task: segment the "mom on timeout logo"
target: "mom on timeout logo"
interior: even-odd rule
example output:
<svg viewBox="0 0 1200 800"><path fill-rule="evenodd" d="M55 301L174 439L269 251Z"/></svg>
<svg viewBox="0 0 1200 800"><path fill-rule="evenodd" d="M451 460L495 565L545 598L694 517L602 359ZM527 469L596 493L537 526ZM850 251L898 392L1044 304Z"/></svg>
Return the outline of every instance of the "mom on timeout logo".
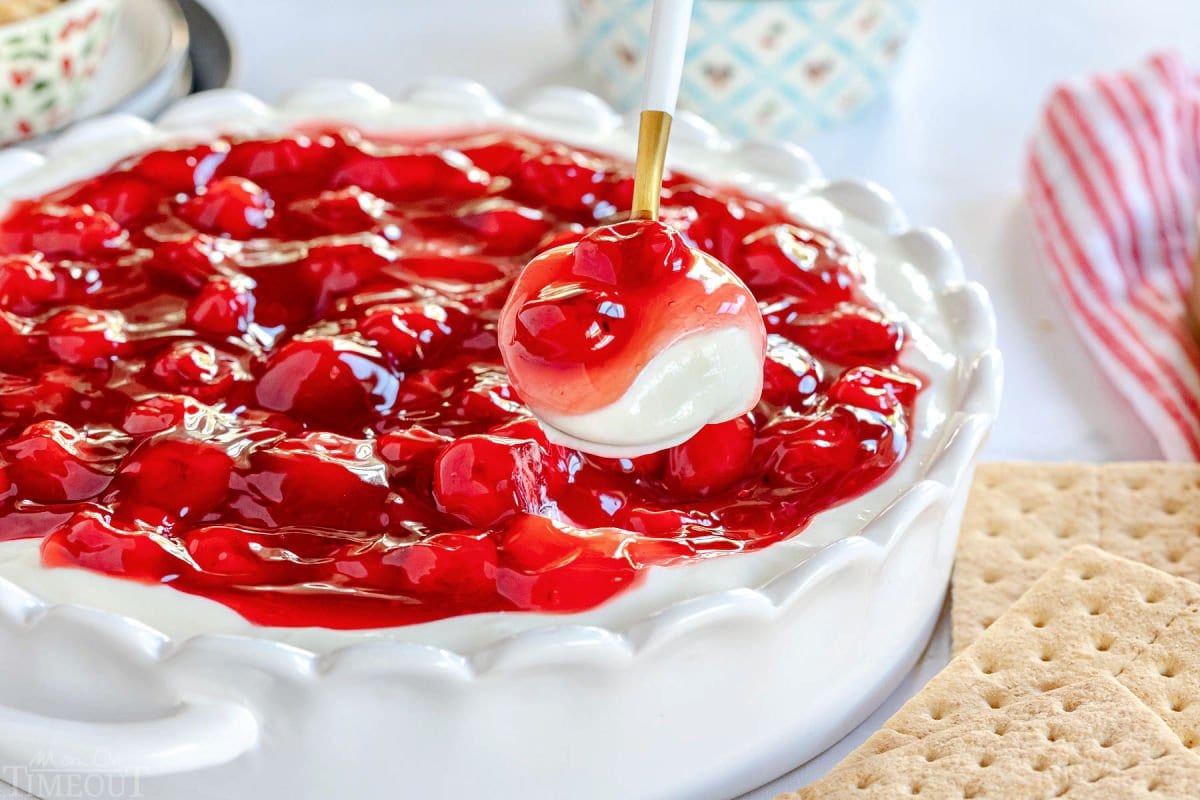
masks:
<svg viewBox="0 0 1200 800"><path fill-rule="evenodd" d="M18 765L6 764L0 765L0 800L39 798L54 800L132 800L143 798L141 777L136 770L131 772L126 765L119 769L111 753L103 748L97 748L88 759L64 759L61 754L39 753L28 764Z"/></svg>

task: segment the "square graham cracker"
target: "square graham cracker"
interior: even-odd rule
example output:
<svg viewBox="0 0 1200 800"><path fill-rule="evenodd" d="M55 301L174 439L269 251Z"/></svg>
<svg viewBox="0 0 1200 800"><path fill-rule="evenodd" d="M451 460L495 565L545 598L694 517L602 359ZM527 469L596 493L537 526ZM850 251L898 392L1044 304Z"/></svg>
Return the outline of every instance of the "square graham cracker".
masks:
<svg viewBox="0 0 1200 800"><path fill-rule="evenodd" d="M1016 702L991 714L965 713L951 726L918 741L839 767L821 780L790 796L790 800L847 799L866 800L916 796L939 798L1022 798L1086 796L1073 793L1088 786L1095 797L1191 797L1200 784L1200 757L1188 752L1161 719L1109 675L1101 675Z"/></svg>
<svg viewBox="0 0 1200 800"><path fill-rule="evenodd" d="M1196 746L1200 679L1200 585L1087 545L1070 550L974 642L827 777L841 774L896 752L899 759L909 758L923 742L966 736L967 732L1002 727L1013 708L1040 708L1027 702L1070 686L1115 680L1140 701L1143 711L1158 718L1163 728L1174 733L1173 756L1149 767L1140 759L1120 775L1095 773L1081 782L1061 771L1044 770L1069 779L1048 795L1101 797L1103 783L1117 796L1139 796L1142 790L1120 781L1137 779L1168 792L1182 785L1188 793L1153 796L1200 796L1200 779L1192 753L1185 759L1178 754ZM840 796L819 793L833 784L817 784L818 789L799 797ZM853 786L872 783L860 773L854 773ZM962 792L983 791L985 785L962 785ZM1028 796L1040 796L1034 782Z"/></svg>
<svg viewBox="0 0 1200 800"><path fill-rule="evenodd" d="M980 465L964 519L952 582L952 630L954 653L961 652L1067 550L1077 545L1092 545L1181 577L1200 581L1200 465L1150 462L1095 465L1010 463Z"/></svg>

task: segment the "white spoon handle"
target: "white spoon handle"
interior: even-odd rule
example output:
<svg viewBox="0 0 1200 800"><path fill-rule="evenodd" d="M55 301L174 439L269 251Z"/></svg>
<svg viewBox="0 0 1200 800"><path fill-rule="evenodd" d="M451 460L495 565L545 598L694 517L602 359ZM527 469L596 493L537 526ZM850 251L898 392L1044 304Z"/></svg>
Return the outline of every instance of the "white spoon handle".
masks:
<svg viewBox="0 0 1200 800"><path fill-rule="evenodd" d="M642 109L675 114L688 36L688 30L692 12L693 0L654 0L644 80Z"/></svg>

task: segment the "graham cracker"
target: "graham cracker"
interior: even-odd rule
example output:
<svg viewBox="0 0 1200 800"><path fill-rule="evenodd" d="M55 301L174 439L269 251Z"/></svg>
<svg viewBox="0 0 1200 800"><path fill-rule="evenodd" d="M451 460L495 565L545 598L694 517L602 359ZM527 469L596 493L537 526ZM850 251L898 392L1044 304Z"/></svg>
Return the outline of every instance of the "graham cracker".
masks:
<svg viewBox="0 0 1200 800"><path fill-rule="evenodd" d="M1200 465L1149 462L1096 465L1072 464L986 464L979 467L963 522L952 583L952 630L954 653L961 652L1067 550L1080 545L1093 545L1181 577L1200 581Z"/></svg>
<svg viewBox="0 0 1200 800"><path fill-rule="evenodd" d="M1200 640L1192 636L1200 607L1200 585L1088 546L1074 548L1042 576L1016 603L909 701L876 733L842 763L838 770L947 731L1000 719L1010 705L1084 681L1114 677L1175 730L1193 731L1195 709L1187 702L1190 681L1200 680ZM1180 734L1180 746L1193 742Z"/></svg>
<svg viewBox="0 0 1200 800"><path fill-rule="evenodd" d="M1125 666L1117 678L1145 704L1162 717L1189 750L1200 753L1200 652L1200 609L1193 606L1170 623L1138 656Z"/></svg>
<svg viewBox="0 0 1200 800"><path fill-rule="evenodd" d="M993 714L965 713L953 725L928 737L893 750L841 766L821 780L786 798L792 800L893 798L916 795L938 798L1005 798L1068 797L1077 788L1089 786L1109 792L1108 797L1150 797L1149 784L1156 782L1155 797L1193 797L1200 786L1200 757L1189 753L1161 720L1110 675L1099 676L1011 704ZM1167 786L1173 794L1160 793Z"/></svg>

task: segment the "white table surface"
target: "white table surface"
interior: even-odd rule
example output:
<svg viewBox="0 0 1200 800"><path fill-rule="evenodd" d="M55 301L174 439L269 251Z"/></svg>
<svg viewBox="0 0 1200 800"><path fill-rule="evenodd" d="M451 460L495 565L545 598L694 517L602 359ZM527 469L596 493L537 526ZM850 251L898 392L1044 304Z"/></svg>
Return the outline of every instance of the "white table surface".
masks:
<svg viewBox="0 0 1200 800"><path fill-rule="evenodd" d="M936 225L949 233L961 249L970 275L991 289L1000 324L1000 340L1007 366L1005 403L987 452L989 459L1104 460L1156 457L1155 447L1095 368L1067 323L1031 246L1028 222L1020 198L1024 143L1050 86L1066 76L1129 65L1155 49L1176 48L1200 68L1200 1L1177 0L926 0L926 11L912 43L892 101L852 126L803 141L830 176L871 178L892 190L915 223ZM509 96L545 83L579 83L559 0L343 0L334 4L312 0L206 0L232 29L242 57L239 85L270 100L309 77L359 78L386 92L398 92L413 79L434 75L467 76ZM747 796L745 800L766 800L820 776L867 736L946 662L950 642L943 624L923 660L891 699L857 731L812 763Z"/></svg>

